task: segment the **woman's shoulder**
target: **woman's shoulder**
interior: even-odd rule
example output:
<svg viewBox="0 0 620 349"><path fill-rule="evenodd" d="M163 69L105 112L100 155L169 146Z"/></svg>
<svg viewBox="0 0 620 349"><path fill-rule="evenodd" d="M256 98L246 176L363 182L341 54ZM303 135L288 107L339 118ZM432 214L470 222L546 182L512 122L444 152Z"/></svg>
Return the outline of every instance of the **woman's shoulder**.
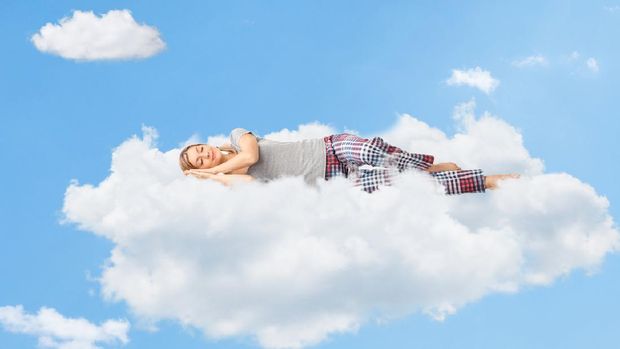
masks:
<svg viewBox="0 0 620 349"><path fill-rule="evenodd" d="M238 127L233 129L232 130L230 134L231 141L233 140L237 140L242 136L247 133L249 133L257 137L258 138L257 134L255 132L248 130L247 129Z"/></svg>
<svg viewBox="0 0 620 349"><path fill-rule="evenodd" d="M239 127L235 128L233 128L230 133L231 135L236 134L242 134L249 133L253 133L253 132L247 129Z"/></svg>
<svg viewBox="0 0 620 349"><path fill-rule="evenodd" d="M262 139L255 132L248 130L244 128L234 128L231 132L229 138L230 144L238 151L240 150L239 141L242 136L248 133L249 133L256 137L257 141L261 141Z"/></svg>

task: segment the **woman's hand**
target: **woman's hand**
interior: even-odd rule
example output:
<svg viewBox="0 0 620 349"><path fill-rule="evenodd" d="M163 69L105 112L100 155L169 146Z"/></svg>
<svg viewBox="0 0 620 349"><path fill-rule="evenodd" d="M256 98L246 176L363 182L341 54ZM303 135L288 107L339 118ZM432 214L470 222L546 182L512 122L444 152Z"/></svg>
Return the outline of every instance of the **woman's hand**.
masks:
<svg viewBox="0 0 620 349"><path fill-rule="evenodd" d="M215 166L211 168L201 169L194 169L195 171L204 173L217 174L221 172L216 169L215 170Z"/></svg>
<svg viewBox="0 0 620 349"><path fill-rule="evenodd" d="M430 173L440 172L445 171L452 171L461 170L461 168L457 165L454 163L450 162L448 163L441 163L433 165L430 166L426 171Z"/></svg>
<svg viewBox="0 0 620 349"><path fill-rule="evenodd" d="M192 169L184 171L185 176L190 175L200 179L211 179L215 176L217 176L217 174L209 170L211 169Z"/></svg>
<svg viewBox="0 0 620 349"><path fill-rule="evenodd" d="M201 169L193 169L184 171L184 175L190 175L200 179L211 179L228 186L237 182L247 182L255 180L252 176L245 174L231 174L229 175L221 173L215 174L205 172Z"/></svg>

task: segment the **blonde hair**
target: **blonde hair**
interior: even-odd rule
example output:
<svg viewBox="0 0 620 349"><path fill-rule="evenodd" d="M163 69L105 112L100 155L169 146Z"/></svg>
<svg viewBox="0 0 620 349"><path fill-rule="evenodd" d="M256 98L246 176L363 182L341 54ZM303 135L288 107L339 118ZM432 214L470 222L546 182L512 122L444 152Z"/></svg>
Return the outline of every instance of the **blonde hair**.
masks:
<svg viewBox="0 0 620 349"><path fill-rule="evenodd" d="M179 155L179 164L182 171L184 171L192 169L196 169L196 167L192 165L189 161L187 154L188 149L193 146L201 145L203 143L193 143L195 144L190 144L184 147L181 151ZM236 155L237 151L231 146L223 145L216 147L225 154L235 153Z"/></svg>

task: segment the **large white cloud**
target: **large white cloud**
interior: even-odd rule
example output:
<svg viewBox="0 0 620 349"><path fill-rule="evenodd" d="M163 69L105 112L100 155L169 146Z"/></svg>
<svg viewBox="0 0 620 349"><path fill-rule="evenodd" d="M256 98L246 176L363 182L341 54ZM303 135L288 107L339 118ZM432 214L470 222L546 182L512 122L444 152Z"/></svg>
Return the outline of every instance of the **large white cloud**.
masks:
<svg viewBox="0 0 620 349"><path fill-rule="evenodd" d="M494 78L489 71L483 70L479 67L465 70L453 69L451 77L445 81L447 84L453 86L460 86L465 85L477 88L487 94L489 94L495 90L499 86L500 82L499 80Z"/></svg>
<svg viewBox="0 0 620 349"><path fill-rule="evenodd" d="M476 118L474 101L457 106L454 117L461 131L451 137L411 116L402 115L392 129L380 134L389 142L412 151L435 154L438 161L455 161L464 168L481 168L494 172L523 172L523 179L503 181L500 190L449 197L425 173L407 172L395 184L368 195L341 178L310 187L300 178L286 178L268 183L245 183L230 187L183 176L177 166L178 148L163 152L155 147L156 132L146 127L143 138L133 137L114 149L110 175L98 185L72 183L66 190L63 210L68 221L114 242L115 246L99 279L105 299L125 302L142 322L172 319L203 330L210 338L253 335L261 346L269 348L302 347L318 343L331 333L355 331L369 320L383 321L421 311L439 320L487 294L518 291L522 286L550 284L558 277L580 268L595 273L605 255L618 248L619 235L608 212L608 201L587 184L565 173L544 174L542 161L530 156L517 129L488 113ZM297 131L284 130L267 135L276 139L290 139L334 133L332 128L319 124L301 125ZM210 140L224 141L217 135Z"/></svg>
<svg viewBox="0 0 620 349"><path fill-rule="evenodd" d="M27 314L21 305L0 307L0 323L7 331L37 336L39 346L46 348L71 349L92 349L101 348L95 343L124 344L128 343L127 333L130 326L126 320L108 320L98 326L82 318L67 318L52 308L42 307L36 315Z"/></svg>
<svg viewBox="0 0 620 349"><path fill-rule="evenodd" d="M31 40L37 49L43 52L60 56L69 59L90 61L90 60L134 59L150 57L165 49L165 44L156 28L143 24L137 24L129 10L112 10L99 17L92 12L74 11L71 17L62 18L58 24L48 23L32 36Z"/></svg>

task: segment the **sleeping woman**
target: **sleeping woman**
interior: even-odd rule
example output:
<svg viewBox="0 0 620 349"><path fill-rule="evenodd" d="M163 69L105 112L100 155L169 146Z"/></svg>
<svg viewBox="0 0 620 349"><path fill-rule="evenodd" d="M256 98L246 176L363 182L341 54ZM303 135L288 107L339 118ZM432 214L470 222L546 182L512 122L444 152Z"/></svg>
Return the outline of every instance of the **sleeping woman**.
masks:
<svg viewBox="0 0 620 349"><path fill-rule="evenodd" d="M354 184L370 194L384 185L391 185L393 177L398 173L411 169L427 172L444 186L446 194L474 193L497 188L498 181L509 178L519 178L517 174L484 175L482 169L464 170L452 162L434 164L434 155L411 153L387 143L380 136L369 139L346 133L330 135L325 137L291 142L281 142L263 138L243 128L235 128L230 135L230 142L218 147L205 144L189 144L180 151L179 160L180 166L185 175L189 175L202 179L211 179L226 185L239 181L261 180L266 181L285 176L302 176L307 183L314 184L318 178L328 180L337 176L343 176L351 179Z"/></svg>

